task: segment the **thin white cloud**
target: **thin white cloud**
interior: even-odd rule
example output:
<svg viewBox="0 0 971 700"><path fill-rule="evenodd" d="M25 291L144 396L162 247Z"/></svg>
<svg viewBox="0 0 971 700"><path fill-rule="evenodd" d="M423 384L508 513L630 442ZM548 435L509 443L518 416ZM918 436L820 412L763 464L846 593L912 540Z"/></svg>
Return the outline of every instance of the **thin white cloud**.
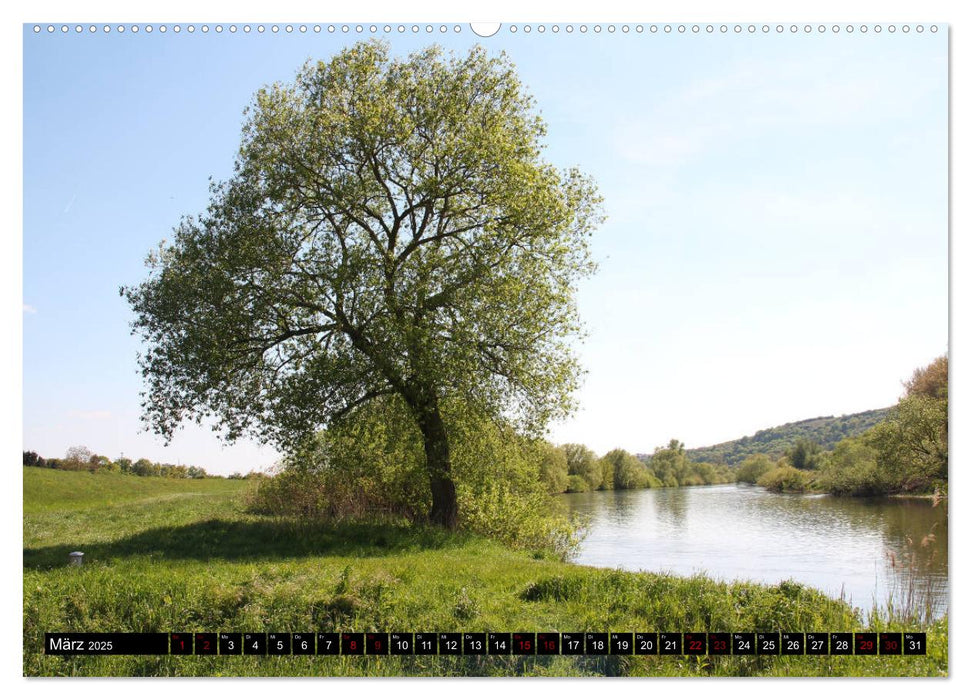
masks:
<svg viewBox="0 0 971 700"><path fill-rule="evenodd" d="M30 314L37 314L37 309L31 305L24 303L23 306L23 313Z"/></svg>
<svg viewBox="0 0 971 700"><path fill-rule="evenodd" d="M762 136L770 130L826 126L855 126L907 113L920 103L934 86L921 79L923 73L896 58L858 60L859 56L847 56L835 51L828 55L771 63L744 60L727 67L719 74L694 81L672 94L659 96L655 107L639 115L622 118L614 132L614 146L619 155L628 161L645 165L668 167L690 163L720 145Z"/></svg>

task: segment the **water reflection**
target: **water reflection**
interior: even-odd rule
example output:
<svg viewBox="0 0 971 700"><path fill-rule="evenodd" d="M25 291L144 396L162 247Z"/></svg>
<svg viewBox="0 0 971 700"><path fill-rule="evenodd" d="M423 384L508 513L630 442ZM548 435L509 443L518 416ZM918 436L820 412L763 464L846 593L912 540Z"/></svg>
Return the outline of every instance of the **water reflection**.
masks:
<svg viewBox="0 0 971 700"><path fill-rule="evenodd" d="M685 575L701 572L723 580L744 579L775 583L792 577L837 597L842 593L858 607L884 606L889 599L901 605L923 604L939 616L947 607L947 515L944 506L935 507L926 499L860 499L813 495L777 495L756 487L723 485L719 486L573 494L562 496L569 509L589 519L589 533L576 560L580 563L637 570L662 571Z"/></svg>
<svg viewBox="0 0 971 700"><path fill-rule="evenodd" d="M676 530L680 529L684 526L688 512L688 499L689 489L667 489L671 492L666 498L658 499L657 504L658 516L664 520L666 528Z"/></svg>

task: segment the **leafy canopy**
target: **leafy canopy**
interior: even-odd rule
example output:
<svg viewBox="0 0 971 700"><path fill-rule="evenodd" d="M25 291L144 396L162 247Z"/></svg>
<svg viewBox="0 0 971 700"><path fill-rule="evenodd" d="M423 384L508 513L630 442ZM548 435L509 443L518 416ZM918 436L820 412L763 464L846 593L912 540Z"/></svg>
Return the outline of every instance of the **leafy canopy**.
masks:
<svg viewBox="0 0 971 700"><path fill-rule="evenodd" d="M595 184L576 170L560 171L542 159L545 127L507 57L490 57L480 46L459 57L432 45L405 58L393 58L386 44L373 42L356 44L327 62L307 63L292 83L264 87L249 106L233 177L212 187L209 208L199 217L186 217L175 230L175 239L149 256L150 276L141 285L121 289L135 312L133 330L147 342L141 365L147 386L143 403L145 422L168 438L184 419L209 420L231 440L247 432L288 447L378 396L399 395L411 409L450 396L532 431L568 411L579 370L568 340L580 331L573 298L577 280L593 271L586 239L603 219Z"/></svg>

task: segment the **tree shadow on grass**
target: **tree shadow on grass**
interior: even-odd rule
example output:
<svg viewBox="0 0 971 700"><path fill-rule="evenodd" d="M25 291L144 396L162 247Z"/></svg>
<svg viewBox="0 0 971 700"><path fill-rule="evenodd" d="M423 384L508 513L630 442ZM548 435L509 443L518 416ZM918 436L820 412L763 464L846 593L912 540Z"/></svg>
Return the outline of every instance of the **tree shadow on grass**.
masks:
<svg viewBox="0 0 971 700"><path fill-rule="evenodd" d="M364 523L341 524L337 525L295 522L291 520L273 519L246 521L213 519L182 526L153 528L112 542L64 545L23 549L24 568L46 569L67 566L69 562L68 553L76 549L83 551L85 565L134 556L145 556L173 560L201 560L247 561L322 556L370 557L433 549L460 547L467 539L464 535L427 527Z"/></svg>

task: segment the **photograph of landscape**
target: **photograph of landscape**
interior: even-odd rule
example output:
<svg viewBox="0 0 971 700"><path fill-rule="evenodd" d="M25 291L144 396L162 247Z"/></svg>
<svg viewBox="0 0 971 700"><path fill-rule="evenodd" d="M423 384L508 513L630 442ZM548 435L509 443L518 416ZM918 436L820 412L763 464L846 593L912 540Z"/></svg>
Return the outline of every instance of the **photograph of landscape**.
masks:
<svg viewBox="0 0 971 700"><path fill-rule="evenodd" d="M103 677L319 676L940 677L949 676L949 491L948 26L944 24L269 24L24 24L23 32L23 675ZM159 634L169 653L66 653L49 635Z"/></svg>

